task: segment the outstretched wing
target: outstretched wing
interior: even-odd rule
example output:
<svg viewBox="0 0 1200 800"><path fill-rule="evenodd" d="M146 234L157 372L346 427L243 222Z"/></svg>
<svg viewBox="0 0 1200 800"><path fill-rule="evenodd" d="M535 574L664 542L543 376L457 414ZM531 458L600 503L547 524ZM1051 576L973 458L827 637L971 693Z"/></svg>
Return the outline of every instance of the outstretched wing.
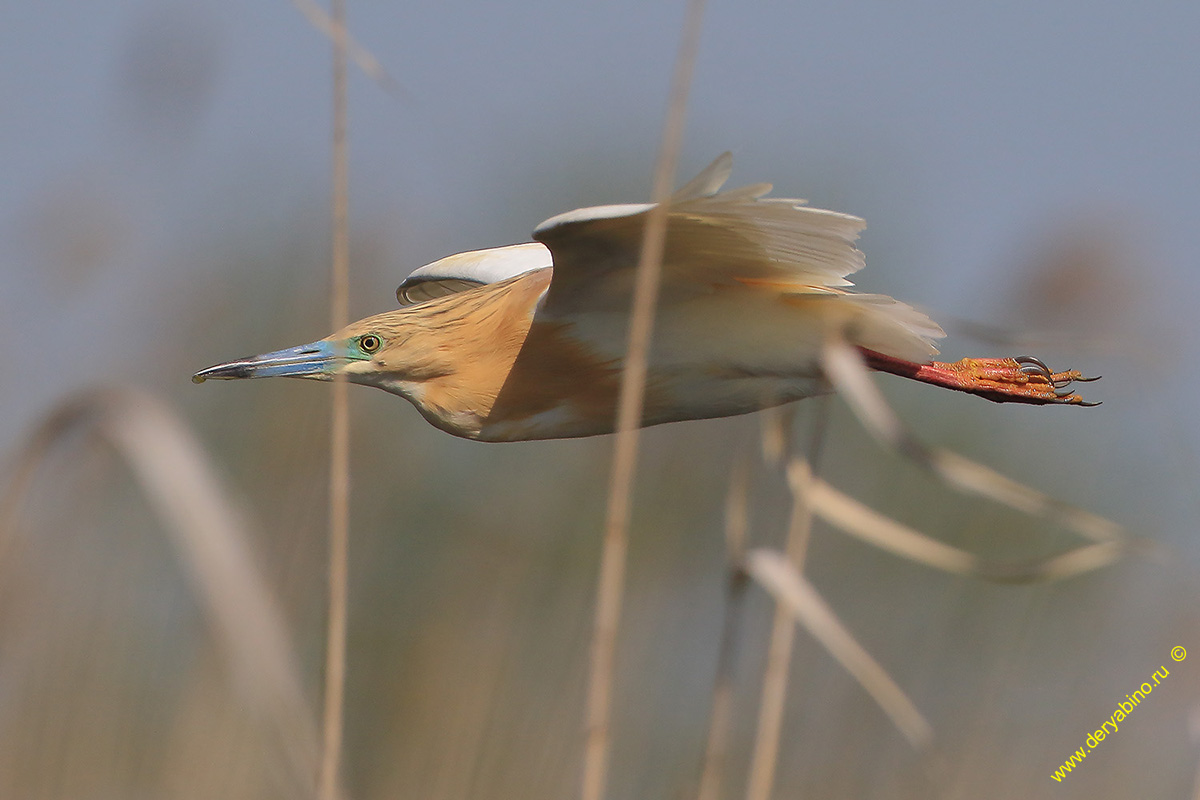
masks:
<svg viewBox="0 0 1200 800"><path fill-rule="evenodd" d="M489 249L464 252L443 258L414 270L397 289L397 298L402 306L411 305L485 284L499 282L523 273L551 266L552 262L550 251L540 243L533 242Z"/></svg>
<svg viewBox="0 0 1200 800"><path fill-rule="evenodd" d="M766 183L719 192L730 171L731 157L727 152L671 198L661 288L662 302L711 291L720 286L764 287L787 293L832 293L838 287L851 285L846 276L862 268L865 259L853 243L866 224L858 217L807 207L802 200L764 197L772 187ZM627 307L650 203L579 209L547 219L534 231L534 239L546 245L553 256L554 276L545 302L548 309Z"/></svg>
<svg viewBox="0 0 1200 800"><path fill-rule="evenodd" d="M458 253L415 269L396 290L397 298L402 306L412 305L486 284L500 282L524 273L552 266L552 255L545 245L536 242ZM679 190L674 198L681 200L714 194L728 177L732 166L731 154L725 153L699 175Z"/></svg>

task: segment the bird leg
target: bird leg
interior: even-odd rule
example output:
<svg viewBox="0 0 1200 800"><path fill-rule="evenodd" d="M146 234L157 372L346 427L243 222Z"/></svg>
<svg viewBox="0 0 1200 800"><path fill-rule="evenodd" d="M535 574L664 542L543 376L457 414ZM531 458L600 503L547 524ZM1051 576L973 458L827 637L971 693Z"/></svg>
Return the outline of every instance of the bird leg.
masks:
<svg viewBox="0 0 1200 800"><path fill-rule="evenodd" d="M983 497L1033 517L1051 521L1099 545L1101 549L1077 549L1061 555L1067 562L1079 565L1098 563L1131 545L1124 531L1114 523L1078 508L1070 506L950 451L924 444L904 425L887 404L878 388L870 378L869 367L880 369L880 358L893 362L887 366L907 365L915 371L920 365L880 355L851 346L842 339L830 339L822 351L822 368L833 385L868 431L881 443L908 458L958 491ZM1058 562L1052 571L1059 575L1064 562ZM997 574L996 579L1014 579L1014 575L1002 576ZM897 374L912 377L908 371ZM1020 368L1019 359L1012 359Z"/></svg>
<svg viewBox="0 0 1200 800"><path fill-rule="evenodd" d="M897 358L864 348L859 348L868 366L873 369L947 388L977 395L996 402L1015 402L1035 404L1070 404L1088 407L1100 404L1085 401L1071 390L1071 383L1093 381L1099 378L1084 378L1078 370L1053 372L1040 360L1030 356L1011 358L966 358L953 363L935 362L921 364Z"/></svg>

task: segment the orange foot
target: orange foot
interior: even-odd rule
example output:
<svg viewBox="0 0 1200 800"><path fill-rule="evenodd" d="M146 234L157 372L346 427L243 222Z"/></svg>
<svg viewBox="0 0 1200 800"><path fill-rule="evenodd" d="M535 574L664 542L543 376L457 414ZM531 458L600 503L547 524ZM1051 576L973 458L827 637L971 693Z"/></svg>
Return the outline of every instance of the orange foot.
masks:
<svg viewBox="0 0 1200 800"><path fill-rule="evenodd" d="M1035 404L1070 404L1088 407L1097 406L1099 402L1086 402L1071 390L1072 383L1093 381L1099 378L1085 378L1076 370L1053 372L1039 359L1029 356L1021 356L1014 358L966 358L954 363L932 362L928 364L919 364L863 349L863 355L871 368L931 384L978 395L995 402L1017 402Z"/></svg>

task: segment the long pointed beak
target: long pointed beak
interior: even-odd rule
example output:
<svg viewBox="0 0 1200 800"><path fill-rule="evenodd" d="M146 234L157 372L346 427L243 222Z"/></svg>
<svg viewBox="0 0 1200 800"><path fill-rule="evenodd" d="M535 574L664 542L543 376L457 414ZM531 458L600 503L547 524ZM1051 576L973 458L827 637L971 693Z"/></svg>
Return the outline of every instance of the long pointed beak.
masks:
<svg viewBox="0 0 1200 800"><path fill-rule="evenodd" d="M248 357L227 363L215 365L195 373L191 379L196 383L201 383L208 379L230 379L280 377L298 377L325 380L330 379L348 360L337 343L322 340L309 344L260 355Z"/></svg>

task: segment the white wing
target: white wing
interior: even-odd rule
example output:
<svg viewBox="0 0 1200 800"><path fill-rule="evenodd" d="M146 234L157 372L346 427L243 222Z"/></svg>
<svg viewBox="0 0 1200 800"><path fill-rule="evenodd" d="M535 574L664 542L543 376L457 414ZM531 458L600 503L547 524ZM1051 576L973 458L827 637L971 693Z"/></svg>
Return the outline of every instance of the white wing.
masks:
<svg viewBox="0 0 1200 800"><path fill-rule="evenodd" d="M397 298L402 305L410 305L484 284L499 282L526 272L552 266L551 252L541 243L534 242L489 249L465 252L443 258L414 270L397 289Z"/></svg>
<svg viewBox="0 0 1200 800"><path fill-rule="evenodd" d="M866 223L858 217L805 206L802 200L764 197L771 187L766 183L720 192L731 171L732 157L726 152L671 197L659 305L664 306L732 290L705 323L687 322L684 337L713 335L726 324L721 308L732 313L743 299L789 296L823 298L830 304L795 306L823 318L852 320L857 344L897 357L918 359L937 352L932 342L945 334L928 316L887 296L849 293L847 276L864 267L864 255L853 245ZM570 318L578 311L628 311L646 218L653 204L627 204L580 209L551 217L534 231L536 242L451 255L415 270L396 291L404 306L553 266L553 278L541 309ZM777 306L769 304L753 314L771 316ZM760 347L772 338L767 330L757 340ZM765 318L757 321L769 327L778 324ZM752 327L753 320L741 319L739 325ZM786 349L792 346L787 340L778 343Z"/></svg>
<svg viewBox="0 0 1200 800"><path fill-rule="evenodd" d="M829 293L835 287L852 285L845 277L862 268L865 258L853 244L866 223L858 217L804 206L802 200L764 197L772 186L760 184L722 192L718 191L729 172L730 158L726 153L671 198L662 279L663 301L712 291L715 286L744 286L770 288L789 293ZM547 219L534 231L534 238L546 245L552 254L555 270L546 305L557 308L599 308L628 303L650 203L579 209Z"/></svg>

